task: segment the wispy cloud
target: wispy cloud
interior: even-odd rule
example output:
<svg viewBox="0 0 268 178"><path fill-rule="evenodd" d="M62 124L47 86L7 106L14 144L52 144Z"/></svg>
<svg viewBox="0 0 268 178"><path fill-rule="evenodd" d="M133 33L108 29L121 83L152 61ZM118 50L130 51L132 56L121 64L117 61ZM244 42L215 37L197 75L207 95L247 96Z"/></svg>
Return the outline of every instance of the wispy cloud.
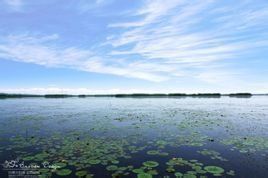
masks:
<svg viewBox="0 0 268 178"><path fill-rule="evenodd" d="M168 64L179 71L183 68L193 67L190 69L195 70L194 66L199 65L208 66L212 63L219 61L241 58L246 54L257 49L268 45L268 38L263 30L267 30L268 16L268 11L267 7L259 7L250 1L245 2L239 1L236 5L225 4L218 6L218 1L208 0L198 1L171 0L167 1L146 1L143 7L129 16L136 16L138 20L110 24L109 28L125 28L124 32L110 37L108 41L115 49L109 54L119 56L134 55L138 55L159 65L164 64ZM198 78L207 78L208 74L191 73ZM132 46L126 50L120 49L125 46ZM210 75L215 70L208 69ZM263 31L255 32L259 29Z"/></svg>
<svg viewBox="0 0 268 178"><path fill-rule="evenodd" d="M22 0L4 0L4 1L9 7L10 8L13 10L21 10L21 9L23 5L23 4Z"/></svg>
<svg viewBox="0 0 268 178"><path fill-rule="evenodd" d="M93 34L95 36L97 30L101 30L101 37L95 39L103 39L102 36L106 36L106 40L96 40L95 44L81 45L84 47L78 47L75 45L60 43L61 38L58 34L46 35L34 35L30 33L22 35L15 34L0 38L0 57L17 61L31 63L51 67L59 67L70 68L82 71L109 74L158 82L169 80L178 80L179 77L187 77L210 83L220 82L231 78L242 70L238 69L234 72L223 65L220 67L215 67L227 61L230 63L238 59L240 60L249 54L256 53L268 48L268 6L262 6L252 1L244 1L240 0L235 3L222 2L213 0L195 0L191 1L183 0L169 0L165 1L159 0L146 0L134 10L133 9L123 17L113 19L105 16L101 16L102 23L98 24ZM90 2L85 0L73 1L79 12L83 13L103 7L109 1L95 0ZM22 5L22 1L18 0L10 0L5 2L11 6L18 7ZM93 28L93 24L90 28L83 28L82 32ZM64 28L62 25L60 29ZM94 38L90 36L87 38Z"/></svg>
<svg viewBox="0 0 268 178"><path fill-rule="evenodd" d="M92 51L87 49L83 49L74 47L59 47L57 44L58 35L54 34L49 36L31 36L27 35L11 35L6 38L2 39L0 43L0 57L17 61L22 62L32 63L45 66L52 67L70 68L83 71L117 75L126 77L137 78L156 82L165 80L168 78L156 73L170 69L163 66L157 66L141 63L135 63L123 62L116 59L110 59L113 63L107 64L107 59L100 56L96 54Z"/></svg>

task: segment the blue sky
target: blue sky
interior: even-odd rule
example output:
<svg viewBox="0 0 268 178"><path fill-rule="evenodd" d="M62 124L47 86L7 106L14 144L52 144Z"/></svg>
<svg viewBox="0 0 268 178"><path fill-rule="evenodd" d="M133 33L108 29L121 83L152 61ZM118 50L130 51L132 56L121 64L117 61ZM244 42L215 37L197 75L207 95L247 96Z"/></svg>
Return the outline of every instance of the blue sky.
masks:
<svg viewBox="0 0 268 178"><path fill-rule="evenodd" d="M153 93L184 92L188 93L199 92L243 92L268 93L268 0L188 0L134 0L45 0L0 0L0 92L25 93L125 93L148 92Z"/></svg>

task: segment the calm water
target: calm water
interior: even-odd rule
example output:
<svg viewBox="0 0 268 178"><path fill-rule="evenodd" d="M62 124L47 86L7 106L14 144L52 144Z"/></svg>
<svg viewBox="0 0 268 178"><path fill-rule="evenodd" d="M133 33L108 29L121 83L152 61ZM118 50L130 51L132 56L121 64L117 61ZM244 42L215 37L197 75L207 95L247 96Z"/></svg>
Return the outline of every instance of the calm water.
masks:
<svg viewBox="0 0 268 178"><path fill-rule="evenodd" d="M2 165L0 171L0 177L7 177L12 174L16 175L25 173L42 177L137 177L141 178L160 177L187 177L191 178L198 177L221 177L262 178L268 177L268 96L255 96L250 98L231 98L227 97L215 98L105 98L82 98L48 99L41 98L27 99L12 99L0 100L0 161ZM32 167L27 170L22 165Z"/></svg>

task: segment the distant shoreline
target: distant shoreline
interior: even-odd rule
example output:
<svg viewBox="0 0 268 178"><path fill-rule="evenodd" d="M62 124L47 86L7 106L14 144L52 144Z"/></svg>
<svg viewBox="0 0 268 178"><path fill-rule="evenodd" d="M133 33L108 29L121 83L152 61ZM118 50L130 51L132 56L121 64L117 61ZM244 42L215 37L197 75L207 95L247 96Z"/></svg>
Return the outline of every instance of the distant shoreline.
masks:
<svg viewBox="0 0 268 178"><path fill-rule="evenodd" d="M219 98L223 96L226 96L240 98L249 98L253 96L268 96L268 94L261 94L241 93L232 93L228 94L214 93L198 93L194 94L176 93L162 94L164 93L155 93L151 94L145 93L122 94L100 94L90 95L82 94L78 95L60 94L46 94L42 95L28 94L16 94L0 93L0 99L15 98L65 98L76 97L80 98L95 97L105 97L126 98L180 98L184 97L205 98Z"/></svg>

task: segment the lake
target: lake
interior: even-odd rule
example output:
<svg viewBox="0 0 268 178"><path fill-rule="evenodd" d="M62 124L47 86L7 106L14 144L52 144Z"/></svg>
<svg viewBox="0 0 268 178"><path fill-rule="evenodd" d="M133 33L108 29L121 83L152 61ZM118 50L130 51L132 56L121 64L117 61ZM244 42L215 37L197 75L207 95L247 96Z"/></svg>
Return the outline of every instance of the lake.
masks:
<svg viewBox="0 0 268 178"><path fill-rule="evenodd" d="M254 96L250 98L231 98L226 96L219 98L133 98L97 97L79 98L36 98L0 99L0 161L2 165L0 171L0 178L15 175L31 175L35 177L94 177L98 178L109 177L136 177L140 178L163 177L168 178L176 177L193 178L197 177L204 178L209 177L262 178L268 177L268 96Z"/></svg>

